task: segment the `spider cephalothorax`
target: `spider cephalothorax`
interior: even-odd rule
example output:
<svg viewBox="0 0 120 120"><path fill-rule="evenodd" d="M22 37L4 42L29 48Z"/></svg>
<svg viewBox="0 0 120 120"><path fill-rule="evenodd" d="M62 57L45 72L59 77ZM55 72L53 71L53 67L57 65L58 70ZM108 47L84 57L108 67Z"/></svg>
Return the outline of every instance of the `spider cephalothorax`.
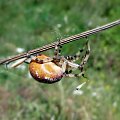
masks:
<svg viewBox="0 0 120 120"><path fill-rule="evenodd" d="M80 64L77 64L73 62L77 60L80 58L80 54L83 50L83 49L78 52L75 56L71 56L63 57L65 56L60 56L60 47L62 46L58 45L61 43L59 41L58 43L55 47L54 56L55 57L51 58L45 55L41 54L36 56L31 59L29 66L29 70L33 78L38 81L44 83L48 83L50 84L58 81L62 79L62 77L68 76L69 77L81 77L79 76L84 75L84 71L83 70L84 66L86 63L89 57L90 49L90 45L89 47L88 40L86 44L87 49L84 56L83 55L82 60ZM80 73L78 74L72 74L72 69L79 69L80 71Z"/></svg>

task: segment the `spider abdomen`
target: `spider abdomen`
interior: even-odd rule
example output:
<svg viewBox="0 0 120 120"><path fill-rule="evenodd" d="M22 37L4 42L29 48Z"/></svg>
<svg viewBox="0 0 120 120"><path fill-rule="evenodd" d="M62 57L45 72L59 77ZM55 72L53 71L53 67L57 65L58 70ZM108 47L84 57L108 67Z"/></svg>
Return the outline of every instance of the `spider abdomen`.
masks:
<svg viewBox="0 0 120 120"><path fill-rule="evenodd" d="M45 83L50 83L48 84L53 83L59 81L63 76L63 72L61 67L57 66L55 63L51 62L43 63L39 63L33 60L34 61L31 61L29 65L29 69L30 73L34 79L40 82ZM50 58L44 55L40 55L36 57L42 60L47 59L45 58Z"/></svg>

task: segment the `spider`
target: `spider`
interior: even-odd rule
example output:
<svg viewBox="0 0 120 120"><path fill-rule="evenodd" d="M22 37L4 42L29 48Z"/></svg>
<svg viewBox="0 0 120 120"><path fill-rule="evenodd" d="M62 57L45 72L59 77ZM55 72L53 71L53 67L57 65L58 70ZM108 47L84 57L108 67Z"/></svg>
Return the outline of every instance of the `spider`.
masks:
<svg viewBox="0 0 120 120"><path fill-rule="evenodd" d="M60 45L60 41L56 44L54 52L54 57L49 57L43 54L40 54L33 57L31 57L31 59L29 63L29 70L32 77L39 82L44 83L51 84L59 81L64 77L78 77L83 76L84 78L84 73L83 69L85 65L86 64L90 54L90 46L87 39L87 41L84 48L82 49L77 53L73 56L61 56L60 54L61 50L60 50L62 46ZM80 65L74 62L80 58L80 53L84 51L85 48L87 48L86 52L85 50L85 55L83 56ZM72 74L72 70L75 70L78 69L80 70L80 73L78 74ZM24 63L25 61L27 59L24 59ZM15 67L17 66L15 63ZM26 62L28 63L27 60Z"/></svg>

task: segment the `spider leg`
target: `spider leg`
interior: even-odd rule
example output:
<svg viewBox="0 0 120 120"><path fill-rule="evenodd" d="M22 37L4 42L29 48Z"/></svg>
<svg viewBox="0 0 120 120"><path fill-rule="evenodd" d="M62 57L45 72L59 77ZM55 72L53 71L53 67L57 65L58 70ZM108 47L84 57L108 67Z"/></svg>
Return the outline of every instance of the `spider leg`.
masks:
<svg viewBox="0 0 120 120"><path fill-rule="evenodd" d="M67 77L80 77L84 75L84 71L80 72L82 73L76 74L74 74L70 73L64 75Z"/></svg>
<svg viewBox="0 0 120 120"><path fill-rule="evenodd" d="M79 50L74 56L73 62L74 60L74 62L80 59L81 52L82 53L83 53L85 49L85 47L81 48L83 49L79 49Z"/></svg>
<svg viewBox="0 0 120 120"><path fill-rule="evenodd" d="M67 68L67 62L65 60L62 65L62 69L63 73L65 73Z"/></svg>
<svg viewBox="0 0 120 120"><path fill-rule="evenodd" d="M37 55L35 56L32 55L27 57L29 58L25 60L24 63L29 64L30 64L30 63L33 58L34 60Z"/></svg>
<svg viewBox="0 0 120 120"><path fill-rule="evenodd" d="M88 41L87 39L86 46L83 48L77 53L76 54L75 56L68 56L65 58L67 61L67 66L69 67L66 67L65 76L72 77L78 77L82 76L85 77L84 74L83 67L84 69L85 64L86 64L88 59L90 55L90 46L88 42ZM84 55L80 64L72 63L75 61L79 59L80 57L80 55L84 50L86 48L88 49L85 51L85 55ZM71 74L72 70L68 70L68 68L73 68L73 70L74 70L78 69L82 72L78 74Z"/></svg>
<svg viewBox="0 0 120 120"><path fill-rule="evenodd" d="M59 40L56 45L55 48L54 52L54 56L53 59L55 60L59 59L61 50L59 49L63 47L60 45L60 40Z"/></svg>
<svg viewBox="0 0 120 120"><path fill-rule="evenodd" d="M82 71L78 74L72 74L72 69L75 70L79 68L79 66L78 64L70 62L71 61L66 60L65 76L68 77L78 77L83 76L84 78L84 71ZM69 71L69 68L73 68L71 69ZM80 70L81 69L79 69L79 70Z"/></svg>
<svg viewBox="0 0 120 120"><path fill-rule="evenodd" d="M82 49L78 49L80 50L73 56L67 56L65 57L67 60L75 62L76 60L80 59L81 52L82 53L83 53L85 49L85 45Z"/></svg>
<svg viewBox="0 0 120 120"><path fill-rule="evenodd" d="M87 48L87 49L85 53L84 57L83 57L79 67L81 70L81 72L87 62L88 59L90 55L90 46L88 42L88 40L86 44Z"/></svg>
<svg viewBox="0 0 120 120"><path fill-rule="evenodd" d="M10 67L10 68L14 68L20 65L25 62L26 59L27 61L27 58L23 58L21 59L20 59L13 63Z"/></svg>

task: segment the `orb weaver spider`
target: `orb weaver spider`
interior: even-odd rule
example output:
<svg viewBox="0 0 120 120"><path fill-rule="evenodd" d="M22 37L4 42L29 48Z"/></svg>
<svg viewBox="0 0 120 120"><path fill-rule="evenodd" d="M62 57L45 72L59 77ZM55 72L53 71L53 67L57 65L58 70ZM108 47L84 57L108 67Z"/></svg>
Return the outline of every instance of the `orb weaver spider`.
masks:
<svg viewBox="0 0 120 120"><path fill-rule="evenodd" d="M84 78L84 73L83 69L85 65L86 64L90 54L90 46L87 39L87 41L86 44L83 49L82 49L77 53L73 56L67 56L65 57L60 55L60 49L62 46L60 45L60 41L56 44L54 52L54 57L49 57L43 54L40 54L30 58L31 59L30 62L29 62L25 59L24 58L24 62L29 63L29 68L30 73L33 78L39 82L44 83L51 84L59 81L64 77L78 77L83 76ZM79 54L83 52L86 47L88 49L85 51L85 55L83 56L80 64L75 63L76 60L79 60L80 56L81 55ZM72 70L75 70L78 69L80 70L80 73L78 74L72 74ZM21 64L20 62L19 65ZM15 66L17 66L16 64Z"/></svg>

